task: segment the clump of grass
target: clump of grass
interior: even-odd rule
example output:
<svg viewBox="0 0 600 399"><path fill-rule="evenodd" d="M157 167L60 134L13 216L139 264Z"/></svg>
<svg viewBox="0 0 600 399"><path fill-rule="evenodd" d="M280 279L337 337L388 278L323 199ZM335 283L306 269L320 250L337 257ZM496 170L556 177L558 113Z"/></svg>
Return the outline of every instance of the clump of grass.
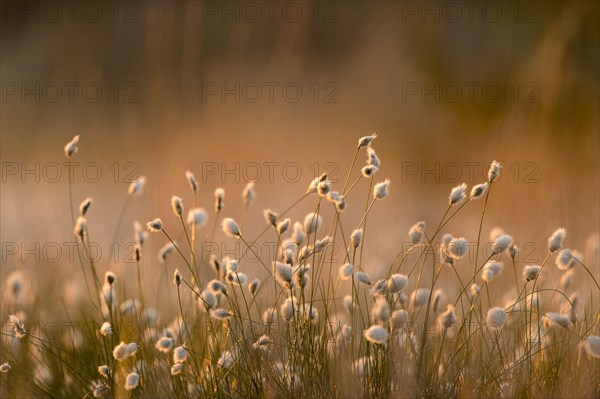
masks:
<svg viewBox="0 0 600 399"><path fill-rule="evenodd" d="M600 379L600 351L597 270L590 270L578 253L563 247L567 231L561 227L548 238L548 253L540 265L521 265L514 237L494 229L487 255L483 255L482 228L492 187L501 184L501 164L493 161L486 180L470 189L463 183L451 189L444 212L437 224L420 220L409 229L407 243L385 267L376 270L363 256L364 245L374 234L367 222L370 214L377 211L377 202L393 195L390 179L375 182L373 177L384 169L373 146L376 134L360 138L343 186L335 187L325 173L311 181L306 192L282 212L263 210L267 228L251 241L243 222L257 195L254 182L246 185L241 194L245 213L241 218L223 217L225 190L216 188L211 242L220 224L227 240L238 240L262 267L256 268L245 260L214 254L208 262L197 248L196 230L206 227L209 214L195 202L201 188L191 171L185 173L190 189L192 206L184 222L184 198L172 196L171 205L180 236L171 236L160 217L147 222L150 237L138 221L133 221L137 286L107 270L103 283L99 280L97 267L89 253L91 225L86 218L93 199L83 200L76 220L70 183L69 192L73 230L83 254L79 259L90 302L65 304L66 317L96 326L89 340L73 339L68 342L51 342L25 327L38 313L26 298L27 277L16 271L5 281L5 300L9 330L2 331L2 396L101 397L519 397L561 396L586 397L595 396ZM163 269L159 287L142 287L147 270L142 263L144 243L162 237L167 240L156 258ZM481 207L477 241L445 232L446 226L466 207ZM277 250L263 257L254 252L254 244L267 233L276 237ZM158 291L157 302L165 296L178 298L168 313L159 314L146 293ZM130 198L141 195L146 180L142 177L130 185L127 200L117 220L116 238ZM594 284L589 293L570 292L576 284L574 269L580 269ZM506 262L512 262L515 285L509 287L498 284ZM291 216L306 198L313 198L310 210L300 221ZM552 256L563 275L555 284L546 268ZM68 159L78 152L78 135L63 148ZM366 165L355 167L359 152L366 151ZM334 247L342 248L339 266L334 267ZM96 297L92 297L86 266L91 274ZM349 226L349 212L360 222ZM185 246L180 246L172 237L180 237Z"/></svg>

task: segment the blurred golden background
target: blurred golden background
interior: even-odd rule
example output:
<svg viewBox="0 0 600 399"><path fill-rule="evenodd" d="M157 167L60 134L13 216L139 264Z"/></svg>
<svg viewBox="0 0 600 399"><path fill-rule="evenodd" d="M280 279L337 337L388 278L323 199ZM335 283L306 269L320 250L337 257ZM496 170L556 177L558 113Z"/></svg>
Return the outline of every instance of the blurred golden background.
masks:
<svg viewBox="0 0 600 399"><path fill-rule="evenodd" d="M88 217L92 238L108 250L130 179L144 174L148 181L143 196L131 200L118 239L131 242L131 220L147 221L160 216L171 231L180 228L170 209L171 195L181 195L187 208L192 205L184 173L189 168L201 182L199 204L210 211L209 226L202 231L205 239L213 224L213 190L221 185L226 191L224 215L243 220L242 229L252 238L265 227L261 209L270 207L279 212L300 197L313 177L327 170L340 190L360 136L378 132L374 146L383 163L375 181L391 178L391 196L373 208L368 221L372 231L365 248L367 265L388 264L406 239L407 228L422 219L433 229L446 208L450 188L464 181L470 186L483 181L487 163L495 159L504 164L503 177L492 191L482 237L494 226L501 226L522 245L531 241L528 263L542 262L548 236L561 225L568 229L567 246L583 252L597 250L599 223L599 70L600 4L594 1L476 2L369 1L224 2L178 1L43 3L45 2L2 2L1 74L2 78L1 143L2 168L1 231L3 245L2 278L17 267L34 276L80 276L76 259L67 259L65 243L74 241L69 214L67 168L56 178L56 166L64 163L63 146L76 134L81 134L73 191L75 206L88 195L95 199ZM444 231L475 241L482 204L467 207ZM367 184L363 181L350 196L344 217L347 234L362 217ZM53 255L35 257L24 250L57 242L65 251L57 263L48 261ZM250 179L256 179L257 199L245 218L239 193ZM146 259L149 268L157 267L154 254L164 243L163 237L150 236ZM289 214L296 220L314 209L314 200L306 200ZM121 258L113 265L106 255L99 267L125 273ZM57 289L62 279L39 280L46 289ZM7 247L5 243L17 243L18 253Z"/></svg>

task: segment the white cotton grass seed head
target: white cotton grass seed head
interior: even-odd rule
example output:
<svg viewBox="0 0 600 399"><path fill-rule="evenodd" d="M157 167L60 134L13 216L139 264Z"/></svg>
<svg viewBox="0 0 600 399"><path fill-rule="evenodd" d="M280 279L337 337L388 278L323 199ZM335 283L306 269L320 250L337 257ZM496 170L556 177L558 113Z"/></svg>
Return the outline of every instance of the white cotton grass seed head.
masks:
<svg viewBox="0 0 600 399"><path fill-rule="evenodd" d="M184 364L180 363L179 363L172 365L170 373L174 376L179 374L183 371L184 367Z"/></svg>
<svg viewBox="0 0 600 399"><path fill-rule="evenodd" d="M139 245L142 246L145 241L148 235L149 234L145 231L144 231L142 226L140 222L136 220L133 222L134 236L134 242Z"/></svg>
<svg viewBox="0 0 600 399"><path fill-rule="evenodd" d="M229 318L234 314L230 312L231 311L221 308L217 308L219 309L211 309L209 312L210 316L215 319L221 321L227 320Z"/></svg>
<svg viewBox="0 0 600 399"><path fill-rule="evenodd" d="M406 310L402 309L401 310L397 310L392 313L391 318L391 325L394 330L398 330L403 328L410 320L410 318L409 314Z"/></svg>
<svg viewBox="0 0 600 399"><path fill-rule="evenodd" d="M346 312L351 315L352 314L354 310L354 306L353 299L351 295L346 295L342 300L342 304Z"/></svg>
<svg viewBox="0 0 600 399"><path fill-rule="evenodd" d="M364 336L366 340L374 344L378 344L385 345L389 337L389 333L386 329L382 327L377 325L373 325L364 331Z"/></svg>
<svg viewBox="0 0 600 399"><path fill-rule="evenodd" d="M569 315L559 313L555 312L549 312L545 314L544 324L548 328L552 327L555 324L560 326L564 328L568 328L571 324Z"/></svg>
<svg viewBox="0 0 600 399"><path fill-rule="evenodd" d="M255 183L253 182L248 182L244 189L243 190L241 195L245 207L249 207L254 201L256 197Z"/></svg>
<svg viewBox="0 0 600 399"><path fill-rule="evenodd" d="M459 238L453 238L447 246L447 253L451 258L455 260L459 260L467 254L469 247L469 242L465 238L461 237Z"/></svg>
<svg viewBox="0 0 600 399"><path fill-rule="evenodd" d="M560 282L565 291L569 290L572 284L573 278L573 269L568 270L562 274Z"/></svg>
<svg viewBox="0 0 600 399"><path fill-rule="evenodd" d="M412 292L410 299L410 303L413 308L418 308L427 305L431 291L430 289L426 288L420 288Z"/></svg>
<svg viewBox="0 0 600 399"><path fill-rule="evenodd" d="M331 188L331 184L329 180L324 180L326 181L321 181L317 186L317 190L318 194L322 197L326 197L329 192L330 194Z"/></svg>
<svg viewBox="0 0 600 399"><path fill-rule="evenodd" d="M519 250L518 246L513 242L510 246L508 250L510 256L513 261L516 261L517 255L518 257Z"/></svg>
<svg viewBox="0 0 600 399"><path fill-rule="evenodd" d="M408 235L410 240L413 245L419 244L421 241L426 227L426 223L424 221L420 221L412 226L409 230Z"/></svg>
<svg viewBox="0 0 600 399"><path fill-rule="evenodd" d="M486 192L488 188L489 184L490 183L484 182L486 183L479 184L472 187L470 194L470 200L475 200L482 197Z"/></svg>
<svg viewBox="0 0 600 399"><path fill-rule="evenodd" d="M322 217L318 215L315 213L310 213L305 216L304 223L304 230L306 234L313 234L318 231L318 230L322 224Z"/></svg>
<svg viewBox="0 0 600 399"><path fill-rule="evenodd" d="M0 372L5 373L7 373L11 368L10 364L7 362L0 364Z"/></svg>
<svg viewBox="0 0 600 399"><path fill-rule="evenodd" d="M389 195L389 190L390 180L388 179L383 180L385 181L375 184L375 185L373 189L373 195L374 199L383 199Z"/></svg>
<svg viewBox="0 0 600 399"><path fill-rule="evenodd" d="M18 339L22 339L27 333L23 322L21 322L19 317L16 316L11 314L10 316L9 314L9 320L12 325L15 336Z"/></svg>
<svg viewBox="0 0 600 399"><path fill-rule="evenodd" d="M377 173L379 169L377 166L373 165L365 165L361 170L363 177L368 178L372 177L373 176Z"/></svg>
<svg viewBox="0 0 600 399"><path fill-rule="evenodd" d="M555 262L557 266L560 270L565 270L569 269L573 266L575 262L573 258L573 252L569 249L561 249L557 256Z"/></svg>
<svg viewBox="0 0 600 399"><path fill-rule="evenodd" d="M287 288L291 288L292 286L293 271L291 266L287 264L281 262L275 261L274 264L275 272L277 280L284 286Z"/></svg>
<svg viewBox="0 0 600 399"><path fill-rule="evenodd" d="M506 322L507 318L507 313L503 308L499 307L494 307L489 309L487 314L486 321L487 325L493 328L499 329L503 327Z"/></svg>
<svg viewBox="0 0 600 399"><path fill-rule="evenodd" d="M500 275L504 267L503 263L494 261L488 261L485 265L483 269L481 277L483 281L489 282L495 278Z"/></svg>
<svg viewBox="0 0 600 399"><path fill-rule="evenodd" d="M229 369L233 366L234 360L232 355L230 351L223 351L220 357L217 362L217 365L221 368L225 369Z"/></svg>
<svg viewBox="0 0 600 399"><path fill-rule="evenodd" d="M457 323L457 319L454 307L452 304L448 304L447 307L446 311L442 312L438 317L438 321L439 325L443 327L446 330L452 327Z"/></svg>
<svg viewBox="0 0 600 399"><path fill-rule="evenodd" d="M371 135L361 137L358 141L358 147L361 148L369 147L371 144L373 140L377 138L377 134L375 133L374 133Z"/></svg>
<svg viewBox="0 0 600 399"><path fill-rule="evenodd" d="M155 218L155 219L147 223L147 225L148 229L152 232L158 232L163 230L163 224L161 219L159 218Z"/></svg>
<svg viewBox="0 0 600 399"><path fill-rule="evenodd" d="M287 218L282 221L278 223L277 224L276 229L278 234L281 235L287 232L291 224L291 220L288 218Z"/></svg>
<svg viewBox="0 0 600 399"><path fill-rule="evenodd" d="M199 305L201 309L207 310L215 308L217 304L217 299L214 293L207 289L203 291L198 299L198 305Z"/></svg>
<svg viewBox="0 0 600 399"><path fill-rule="evenodd" d="M585 343L585 349L588 355L595 358L600 358L600 336L595 335L591 335L586 338Z"/></svg>
<svg viewBox="0 0 600 399"><path fill-rule="evenodd" d="M100 330L99 330L101 335L106 336L112 334L113 332L111 324L108 322L104 322L100 328Z"/></svg>
<svg viewBox="0 0 600 399"><path fill-rule="evenodd" d="M253 279L248 285L248 291L250 292L252 296L256 296L261 285L261 280L258 278Z"/></svg>
<svg viewBox="0 0 600 399"><path fill-rule="evenodd" d="M177 217L182 217L183 211L183 203L181 198L177 196L172 196L171 200L171 204L173 211Z"/></svg>
<svg viewBox="0 0 600 399"><path fill-rule="evenodd" d="M82 242L83 242L86 235L87 221L83 216L79 216L77 220L73 232L74 230L74 235Z"/></svg>
<svg viewBox="0 0 600 399"><path fill-rule="evenodd" d="M105 272L105 284L107 284L112 286L116 281L116 276L112 271L109 271Z"/></svg>
<svg viewBox="0 0 600 399"><path fill-rule="evenodd" d="M286 321L291 321L295 316L297 306L294 302L294 298L292 297L288 297L281 306L280 311L282 318Z"/></svg>
<svg viewBox="0 0 600 399"><path fill-rule="evenodd" d="M402 274L394 274L390 276L390 277L387 281L387 288L390 293L392 293L401 292L406 286L408 282L408 278L404 275Z"/></svg>
<svg viewBox="0 0 600 399"><path fill-rule="evenodd" d="M186 347L184 346L179 346L174 349L173 354L173 362L177 364L178 363L184 363L187 359L188 355L188 351Z"/></svg>
<svg viewBox="0 0 600 399"><path fill-rule="evenodd" d="M108 365L102 365L100 366L99 366L97 370L98 370L99 374L108 379L111 376L112 372Z"/></svg>
<svg viewBox="0 0 600 399"><path fill-rule="evenodd" d="M493 183L491 182L496 182L499 178L501 174L501 170L502 168L500 163L494 160L490 165L487 176L488 176L488 182Z"/></svg>
<svg viewBox="0 0 600 399"><path fill-rule="evenodd" d="M276 227L278 218L278 214L270 209L264 209L263 211L263 215L266 222L269 225Z"/></svg>
<svg viewBox="0 0 600 399"><path fill-rule="evenodd" d="M294 224L293 228L292 241L298 246L302 243L305 237L305 234L303 224L298 221L297 220Z"/></svg>
<svg viewBox="0 0 600 399"><path fill-rule="evenodd" d="M510 246L513 242L513 237L509 235L505 234L503 234L496 238L493 245L492 250L492 254L499 254L504 252L509 249Z"/></svg>
<svg viewBox="0 0 600 399"><path fill-rule="evenodd" d="M371 285L371 281L369 276L367 273L360 271L355 273L355 280L362 284L369 285Z"/></svg>
<svg viewBox="0 0 600 399"><path fill-rule="evenodd" d="M190 188L193 194L194 194L198 193L199 187L196 179L195 178L194 173L188 170L185 173L186 178L190 186Z"/></svg>
<svg viewBox="0 0 600 399"><path fill-rule="evenodd" d="M194 227L196 229L202 228L202 227L206 226L208 220L208 216L206 210L202 208L194 208L189 210L187 218L187 224Z"/></svg>
<svg viewBox="0 0 600 399"><path fill-rule="evenodd" d="M85 216L85 215L89 209L93 201L94 200L90 197L88 197L83 201L82 201L79 207L79 212L81 217Z"/></svg>
<svg viewBox="0 0 600 399"><path fill-rule="evenodd" d="M566 229L562 228L558 228L550 237L548 240L548 247L550 252L554 252L562 248L563 244L563 240L564 240L567 234Z"/></svg>
<svg viewBox="0 0 600 399"><path fill-rule="evenodd" d="M269 325L273 323L277 320L277 311L275 308L271 307L265 310L262 315L262 322Z"/></svg>
<svg viewBox="0 0 600 399"><path fill-rule="evenodd" d="M139 374L135 372L132 372L127 375L125 385L125 389L129 391L133 390L134 389L138 386L140 379Z"/></svg>
<svg viewBox="0 0 600 399"><path fill-rule="evenodd" d="M224 204L225 190L222 188L217 188L214 193L215 201L215 212L219 212L224 208Z"/></svg>
<svg viewBox="0 0 600 399"><path fill-rule="evenodd" d="M76 154L78 150L78 146L77 146L81 135L77 135L72 138L72 140L65 145L64 150L66 158L69 159L75 154Z"/></svg>
<svg viewBox="0 0 600 399"><path fill-rule="evenodd" d="M481 291L481 287L478 284L474 283L470 286L470 294L472 299L474 299L479 295Z"/></svg>
<svg viewBox="0 0 600 399"><path fill-rule="evenodd" d="M466 183L462 183L452 189L449 198L449 205L455 205L461 203L466 197L466 193L467 187Z"/></svg>
<svg viewBox="0 0 600 399"><path fill-rule="evenodd" d="M126 349L126 357L130 357L135 355L137 353L138 349L138 344L136 343L128 343Z"/></svg>
<svg viewBox="0 0 600 399"><path fill-rule="evenodd" d="M128 191L129 196L138 196L142 194L146 183L146 179L145 176L141 176L136 180L132 181L129 186Z"/></svg>
<svg viewBox="0 0 600 399"><path fill-rule="evenodd" d="M223 219L221 225L223 230L227 236L232 237L238 238L241 236L241 232L239 227L235 220L227 217Z"/></svg>
<svg viewBox="0 0 600 399"><path fill-rule="evenodd" d="M175 250L175 246L172 242L167 242L159 251L157 257L159 261L159 263L164 264L167 260L170 254L174 252Z"/></svg>
<svg viewBox="0 0 600 399"><path fill-rule="evenodd" d="M172 338L170 337L164 336L159 339L155 344L155 348L159 351L163 353L168 353L172 350L174 346L174 342Z"/></svg>
<svg viewBox="0 0 600 399"><path fill-rule="evenodd" d="M351 237L351 244L354 249L361 245L363 234L363 229L356 229L352 232Z"/></svg>
<svg viewBox="0 0 600 399"><path fill-rule="evenodd" d="M119 362L124 360L127 356L127 344L123 342L122 342L116 346L113 350L113 357Z"/></svg>
<svg viewBox="0 0 600 399"><path fill-rule="evenodd" d="M351 278L354 271L354 265L350 263L345 263L344 265L340 266L339 271L339 278L342 280L347 280Z"/></svg>
<svg viewBox="0 0 600 399"><path fill-rule="evenodd" d="M381 163L379 158L376 154L375 150L371 147L367 148L367 163L368 165L372 165L378 167L380 167Z"/></svg>
<svg viewBox="0 0 600 399"><path fill-rule="evenodd" d="M541 266L537 265L526 265L523 270L523 276L526 281L527 282L535 280L538 277L541 270Z"/></svg>
<svg viewBox="0 0 600 399"><path fill-rule="evenodd" d="M389 321L391 314L389 304L384 296L378 296L371 310L371 322L374 324L379 324L383 325Z"/></svg>

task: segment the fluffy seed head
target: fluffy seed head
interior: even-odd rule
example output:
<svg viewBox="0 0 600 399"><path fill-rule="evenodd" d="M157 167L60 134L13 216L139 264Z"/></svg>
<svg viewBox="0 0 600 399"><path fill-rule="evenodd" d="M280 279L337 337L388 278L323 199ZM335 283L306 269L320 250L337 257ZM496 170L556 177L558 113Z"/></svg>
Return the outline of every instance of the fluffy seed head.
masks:
<svg viewBox="0 0 600 399"><path fill-rule="evenodd" d="M174 345L173 338L169 337L164 336L166 337L161 337L155 344L155 348L161 352L166 353L170 352Z"/></svg>
<svg viewBox="0 0 600 399"><path fill-rule="evenodd" d="M549 249L550 252L554 252L562 248L564 238L566 237L566 229L562 228L559 228L552 234L548 241L548 245Z"/></svg>
<svg viewBox="0 0 600 399"><path fill-rule="evenodd" d="M589 356L596 358L600 358L600 336L593 335L589 335L591 336L588 336L585 342L585 349Z"/></svg>
<svg viewBox="0 0 600 399"><path fill-rule="evenodd" d="M443 329L447 329L455 325L457 321L457 317L456 316L454 307L451 303L447 305L447 309L445 312L441 313L438 319L438 322L445 328Z"/></svg>
<svg viewBox="0 0 600 399"><path fill-rule="evenodd" d="M184 368L184 364L178 363L176 364L174 364L171 368L171 372L170 370L171 375L176 375L180 374L183 370Z"/></svg>
<svg viewBox="0 0 600 399"><path fill-rule="evenodd" d="M339 267L339 278L342 280L346 280L350 279L354 271L354 265L350 263L347 263Z"/></svg>
<svg viewBox="0 0 600 399"><path fill-rule="evenodd" d="M134 242L139 245L143 245L143 244L146 239L148 234L143 229L141 223L139 223L136 219L133 223L134 235Z"/></svg>
<svg viewBox="0 0 600 399"><path fill-rule="evenodd" d="M105 274L105 283L109 285L113 285L116 281L116 275L111 271L107 271Z"/></svg>
<svg viewBox="0 0 600 399"><path fill-rule="evenodd" d="M104 336L106 336L112 334L113 332L111 324L108 322L104 322L100 328L100 334Z"/></svg>
<svg viewBox="0 0 600 399"><path fill-rule="evenodd" d="M487 183L484 183L473 186L470 195L470 199L473 200L477 199L483 196L487 190L489 185L489 183L485 182Z"/></svg>
<svg viewBox="0 0 600 399"><path fill-rule="evenodd" d="M181 284L182 278L180 272L179 273L178 269L175 269L173 277L173 283L177 286L179 286Z"/></svg>
<svg viewBox="0 0 600 399"><path fill-rule="evenodd" d="M187 224L197 229L205 226L207 222L208 218L207 212L202 208L193 208L188 213L187 220Z"/></svg>
<svg viewBox="0 0 600 399"><path fill-rule="evenodd" d="M470 286L470 290L471 298L473 299L477 297L481 291L481 287L478 284L474 283Z"/></svg>
<svg viewBox="0 0 600 399"><path fill-rule="evenodd" d="M377 134L375 133L371 134L373 135L364 136L359 139L358 143L358 147L361 148L369 147L374 139L377 138Z"/></svg>
<svg viewBox="0 0 600 399"><path fill-rule="evenodd" d="M369 276L367 273L359 271L355 273L355 279L360 283L367 285L371 285L371 281Z"/></svg>
<svg viewBox="0 0 600 399"><path fill-rule="evenodd" d="M152 232L157 232L162 231L163 227L163 224L161 219L159 218L157 218L147 223L147 225L148 229Z"/></svg>
<svg viewBox="0 0 600 399"><path fill-rule="evenodd" d="M139 376L136 372L132 372L127 375L125 385L125 389L129 391L134 389L138 386L140 378Z"/></svg>
<svg viewBox="0 0 600 399"><path fill-rule="evenodd" d="M217 304L217 299L213 293L209 290L204 290L198 299L198 303L201 308L206 309L206 310L215 308Z"/></svg>
<svg viewBox="0 0 600 399"><path fill-rule="evenodd" d="M421 221L412 226L409 230L408 234L412 244L415 245L421 242L426 227L426 223L423 221Z"/></svg>
<svg viewBox="0 0 600 399"><path fill-rule="evenodd" d="M554 323L562 327L567 328L571 325L571 323L569 315L562 314L555 312L547 312L545 316L544 322L547 328L551 327Z"/></svg>
<svg viewBox="0 0 600 399"><path fill-rule="evenodd" d="M415 308L421 307L427 305L428 300L431 292L431 290L426 288L420 288L412 292L410 300L411 305Z"/></svg>
<svg viewBox="0 0 600 399"><path fill-rule="evenodd" d="M453 238L450 242L447 247L447 253L451 258L455 260L459 260L467 254L469 247L468 241L465 238L462 237L458 238Z"/></svg>
<svg viewBox="0 0 600 399"><path fill-rule="evenodd" d="M199 188L198 184L193 173L190 171L186 171L185 174L191 189L192 193L195 194L198 192Z"/></svg>
<svg viewBox="0 0 600 399"><path fill-rule="evenodd" d="M373 193L374 199L382 199L389 195L389 189L390 181L391 180L387 179L382 182L378 183L374 186Z"/></svg>
<svg viewBox="0 0 600 399"><path fill-rule="evenodd" d="M294 224L293 229L292 240L295 244L299 246L301 244L305 237L304 229L302 223L298 222L297 220Z"/></svg>
<svg viewBox="0 0 600 399"><path fill-rule="evenodd" d="M166 261L169 255L175 251L175 246L172 242L168 242L160 249L157 256L160 263L164 264Z"/></svg>
<svg viewBox="0 0 600 399"><path fill-rule="evenodd" d="M488 180L491 184L491 182L495 182L499 179L501 172L501 167L500 163L494 160L491 164L489 169L488 170Z"/></svg>
<svg viewBox="0 0 600 399"><path fill-rule="evenodd" d="M555 262L558 268L562 270L566 270L571 268L574 264L573 254L571 250L569 249L562 249L558 254L558 255Z"/></svg>
<svg viewBox="0 0 600 399"><path fill-rule="evenodd" d="M248 284L248 289L251 294L251 295L256 296L257 293L261 285L261 283L260 279L256 278L253 281Z"/></svg>
<svg viewBox="0 0 600 399"><path fill-rule="evenodd" d="M220 320L225 320L232 316L234 314L229 311L225 309L221 308L217 308L219 309L211 309L209 312L210 316L215 319Z"/></svg>
<svg viewBox="0 0 600 399"><path fill-rule="evenodd" d="M523 270L523 276L527 282L534 280L537 278L541 270L541 266L537 265L526 265Z"/></svg>
<svg viewBox="0 0 600 399"><path fill-rule="evenodd" d="M127 344L123 342L122 342L116 346L113 350L113 357L118 361L123 361L127 356Z"/></svg>
<svg viewBox="0 0 600 399"><path fill-rule="evenodd" d="M485 265L482 272L482 276L481 276L484 281L489 282L496 277L500 275L504 267L503 263L501 262L490 261L485 264Z"/></svg>
<svg viewBox="0 0 600 399"><path fill-rule="evenodd" d="M386 344L389 337L389 335L386 329L382 327L377 325L373 325L364 331L364 335L367 340L368 341L375 344Z"/></svg>
<svg viewBox="0 0 600 399"><path fill-rule="evenodd" d="M277 224L278 214L270 209L265 209L263 212L264 217L267 224L276 227Z"/></svg>
<svg viewBox="0 0 600 399"><path fill-rule="evenodd" d="M286 219L278 223L277 224L276 229L278 234L281 235L285 233L289 228L291 224L291 220L288 218L286 218Z"/></svg>
<svg viewBox="0 0 600 399"><path fill-rule="evenodd" d="M102 365L98 367L98 371L103 377L108 378L111 376L112 372L110 368L106 365Z"/></svg>
<svg viewBox="0 0 600 399"><path fill-rule="evenodd" d="M356 249L361 244L363 235L363 230L361 229L355 229L351 235L351 243L352 247Z"/></svg>
<svg viewBox="0 0 600 399"><path fill-rule="evenodd" d="M130 357L136 354L138 350L138 346L137 343L128 343L126 349L126 357Z"/></svg>
<svg viewBox="0 0 600 399"><path fill-rule="evenodd" d="M182 200L181 198L176 196L172 196L171 202L172 208L174 212L177 217L181 217L183 213L183 205Z"/></svg>
<svg viewBox="0 0 600 399"><path fill-rule="evenodd" d="M69 159L76 153L77 153L78 149L77 145L79 141L80 135L75 135L72 140L65 145L64 150L66 158Z"/></svg>
<svg viewBox="0 0 600 399"><path fill-rule="evenodd" d="M131 196L137 196L142 194L144 187L146 183L146 179L145 176L141 176L136 180L131 182L128 189L128 194Z"/></svg>
<svg viewBox="0 0 600 399"><path fill-rule="evenodd" d="M362 175L366 178L372 177L375 173L377 173L379 169L377 166L373 165L365 165L361 170Z"/></svg>
<svg viewBox="0 0 600 399"><path fill-rule="evenodd" d="M322 224L322 220L321 216L320 216L315 213L310 213L305 216L304 223L304 231L308 234L312 234L316 232L320 227Z"/></svg>
<svg viewBox="0 0 600 399"><path fill-rule="evenodd" d="M500 307L494 307L489 309L487 314L486 321L489 326L493 328L500 328L506 323L507 317L506 311Z"/></svg>
<svg viewBox="0 0 600 399"><path fill-rule="evenodd" d="M238 225L233 218L224 218L221 224L223 230L227 236L231 237L235 237L237 238L241 236L241 233Z"/></svg>
<svg viewBox="0 0 600 399"><path fill-rule="evenodd" d="M292 285L293 271L291 266L287 264L276 261L274 263L276 276L280 283L290 289Z"/></svg>
<svg viewBox="0 0 600 399"><path fill-rule="evenodd" d="M508 249L513 242L513 238L510 235L504 234L496 238L494 243L493 246L493 254L497 254L502 253Z"/></svg>
<svg viewBox="0 0 600 399"><path fill-rule="evenodd" d="M250 206L254 201L256 197L255 184L254 182L249 182L245 187L242 192L242 196L243 202L246 207Z"/></svg>
<svg viewBox="0 0 600 399"><path fill-rule="evenodd" d="M80 216L85 216L85 215L89 209L93 201L94 200L90 197L88 197L80 204L79 208Z"/></svg>
<svg viewBox="0 0 600 399"><path fill-rule="evenodd" d="M17 339L22 339L27 333L24 327L24 325L19 319L19 318L14 315L10 314L12 315L9 315L9 320L13 327L13 330Z"/></svg>
<svg viewBox="0 0 600 399"><path fill-rule="evenodd" d="M393 293L402 291L406 286L408 282L408 278L405 275L401 274L393 274L387 281L387 287L390 292Z"/></svg>
<svg viewBox="0 0 600 399"><path fill-rule="evenodd" d="M215 211L217 212L221 211L224 207L224 202L225 190L222 188L217 188L214 193L215 199Z"/></svg>
<svg viewBox="0 0 600 399"><path fill-rule="evenodd" d="M223 351L220 357L217 362L217 365L224 369L229 369L233 366L234 360L232 355L230 351Z"/></svg>
<svg viewBox="0 0 600 399"><path fill-rule="evenodd" d="M466 183L462 183L452 189L449 198L449 204L451 205L455 205L461 203L466 197L466 193L467 187Z"/></svg>
<svg viewBox="0 0 600 399"><path fill-rule="evenodd" d="M179 346L174 349L173 356L173 362L177 364L178 363L184 363L187 359L188 353L187 349L183 346Z"/></svg>
<svg viewBox="0 0 600 399"><path fill-rule="evenodd" d="M77 238L81 241L83 242L84 239L86 234L87 221L83 216L79 216L77 220L76 224L74 228L74 233Z"/></svg>
<svg viewBox="0 0 600 399"><path fill-rule="evenodd" d="M376 167L380 167L380 160L375 151L372 147L368 147L370 148L367 148L367 163L368 165L372 165Z"/></svg>

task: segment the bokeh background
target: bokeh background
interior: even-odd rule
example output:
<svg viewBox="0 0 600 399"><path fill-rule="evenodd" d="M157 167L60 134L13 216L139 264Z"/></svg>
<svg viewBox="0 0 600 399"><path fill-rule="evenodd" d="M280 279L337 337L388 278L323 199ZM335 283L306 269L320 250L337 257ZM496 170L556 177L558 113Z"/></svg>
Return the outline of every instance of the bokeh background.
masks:
<svg viewBox="0 0 600 399"><path fill-rule="evenodd" d="M391 260L406 239L407 228L421 219L434 228L445 209L450 188L464 181L470 185L482 182L487 164L494 159L504 164L504 175L492 192L483 231L486 238L491 227L501 226L520 243L529 264L542 261L548 236L558 227L565 226L569 233L566 245L588 255L597 250L599 225L599 128L600 4L592 1L542 2L463 2L342 1L252 2L152 1L91 3L74 1L72 7L56 2L2 2L1 56L1 137L2 179L1 200L2 280L15 269L21 269L37 283L38 293L60 292L69 279L81 286L77 259L68 256L68 244L73 241L68 199L67 168L57 179L55 165L64 163L63 147L76 133L81 135L73 193L76 205L88 195L95 199L88 219L93 240L103 244L104 256L98 267L125 275L130 267L118 256L116 262L107 255L130 179L144 174L148 181L144 194L130 202L118 239L131 242L131 220L147 221L159 215L172 232L179 228L170 208L171 195L181 195L187 208L191 201L184 172L192 169L201 183L198 205L210 210L209 226L200 233L204 240L212 228L213 189L224 186L227 194L224 215L243 220L242 228L251 238L264 228L263 207L281 211L302 195L311 179L326 170L342 186L359 137L375 131L379 135L373 145L383 162L375 180L391 179L391 195L372 210L368 226L373 229L365 248L365 267L375 273ZM483 203L466 207L443 231L475 240ZM363 180L350 195L344 223L347 233L360 221L368 185ZM152 235L146 250L147 283L154 282L160 268L154 255L166 240ZM256 178L257 200L245 216L239 193L251 178ZM306 200L289 215L298 220L314 208L315 200ZM58 243L64 253L56 260L42 249L49 243ZM588 256L592 270L598 271L597 256ZM18 253L8 253L6 243L18 245Z"/></svg>

